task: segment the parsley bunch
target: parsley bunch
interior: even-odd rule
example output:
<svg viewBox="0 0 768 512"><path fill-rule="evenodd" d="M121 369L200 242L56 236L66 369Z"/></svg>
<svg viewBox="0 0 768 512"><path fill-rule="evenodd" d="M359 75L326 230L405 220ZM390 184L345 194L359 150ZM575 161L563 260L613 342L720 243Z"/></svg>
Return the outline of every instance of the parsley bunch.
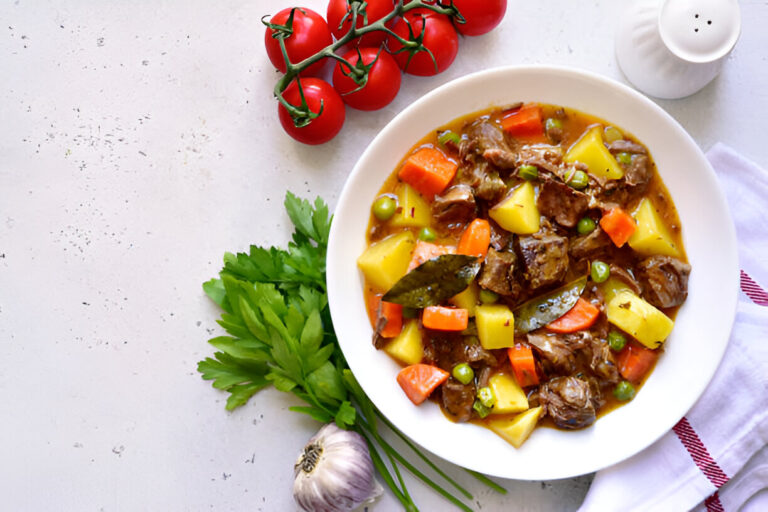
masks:
<svg viewBox="0 0 768 512"><path fill-rule="evenodd" d="M251 246L248 253L226 253L219 277L203 284L206 294L224 310L218 324L229 334L208 340L216 350L215 355L197 363L203 379L213 381L213 387L230 393L225 408L231 410L243 405L258 391L270 385L281 391L293 393L307 404L290 410L306 414L323 423L334 421L339 427L357 431L366 439L373 462L380 475L406 510L418 511L402 479L400 465L406 469L462 510L471 510L460 500L424 474L381 437L378 430L380 421L393 431L421 460L462 494L471 500L472 495L437 467L407 438L379 412L365 394L346 364L333 330L326 291L325 262L331 219L327 205L318 197L313 204L288 192L284 204L296 231L286 249ZM507 492L481 474L469 473L499 492Z"/></svg>

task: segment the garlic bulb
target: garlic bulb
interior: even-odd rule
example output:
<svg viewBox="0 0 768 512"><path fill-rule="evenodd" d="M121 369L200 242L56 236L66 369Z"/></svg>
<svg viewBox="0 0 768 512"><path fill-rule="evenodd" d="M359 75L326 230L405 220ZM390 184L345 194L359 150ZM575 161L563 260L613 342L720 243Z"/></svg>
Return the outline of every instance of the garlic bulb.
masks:
<svg viewBox="0 0 768 512"><path fill-rule="evenodd" d="M307 512L333 512L350 511L365 503L371 502L381 495L383 490L374 477L374 467L364 438L356 432L343 430L331 423L322 427L318 433L310 439L294 466L295 479L293 489L294 498L301 509Z"/></svg>

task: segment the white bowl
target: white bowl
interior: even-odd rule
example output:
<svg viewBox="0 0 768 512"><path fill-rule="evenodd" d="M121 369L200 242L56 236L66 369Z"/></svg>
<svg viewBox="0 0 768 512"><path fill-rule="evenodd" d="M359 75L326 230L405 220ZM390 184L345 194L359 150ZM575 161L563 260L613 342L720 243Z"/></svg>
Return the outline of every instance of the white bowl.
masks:
<svg viewBox="0 0 768 512"><path fill-rule="evenodd" d="M626 86L596 75L565 68L547 67L506 67L476 73L451 82L422 97L392 120L367 148L347 180L336 209L327 257L328 292L335 329L346 360L366 393L385 416L414 441L444 459L473 470L500 477L530 480L566 478L591 472L619 462L644 449L669 430L690 409L709 383L727 346L737 299L738 271L735 232L726 202L713 170L694 141L673 118L654 103ZM519 450L485 427L450 422L433 402L414 407L394 380L401 367L382 351L375 350L371 342L372 333L363 299L363 277L355 262L366 246L365 238L371 205L381 186L408 150L427 133L461 116L495 106L501 106L519 101L535 101L569 107L597 116L633 134L648 147L679 211L683 239L692 268L688 299L678 313L675 328L652 375L633 401L597 420L593 426L575 432L538 427Z"/></svg>

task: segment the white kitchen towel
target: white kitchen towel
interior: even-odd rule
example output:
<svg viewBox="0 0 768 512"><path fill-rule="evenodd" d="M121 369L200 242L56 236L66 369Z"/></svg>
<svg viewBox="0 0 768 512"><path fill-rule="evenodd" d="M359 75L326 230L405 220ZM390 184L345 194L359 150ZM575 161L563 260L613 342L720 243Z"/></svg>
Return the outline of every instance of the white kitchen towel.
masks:
<svg viewBox="0 0 768 512"><path fill-rule="evenodd" d="M648 511L736 511L745 504L751 511L757 499L765 506L768 486L768 389L768 254L768 173L722 144L716 144L707 154L726 194L737 232L741 273L741 289L734 327L724 358L713 379L701 398L670 432L644 451L625 461L597 473L579 512Z"/></svg>

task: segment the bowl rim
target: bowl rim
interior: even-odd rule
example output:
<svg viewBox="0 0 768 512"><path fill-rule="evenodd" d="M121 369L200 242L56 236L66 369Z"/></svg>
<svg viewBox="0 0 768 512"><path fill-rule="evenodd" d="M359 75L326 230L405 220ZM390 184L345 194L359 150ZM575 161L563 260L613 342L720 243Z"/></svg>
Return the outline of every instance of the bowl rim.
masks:
<svg viewBox="0 0 768 512"><path fill-rule="evenodd" d="M592 472L625 460L653 443L672 428L696 402L709 384L725 352L736 312L739 272L735 230L723 191L717 187L717 177L703 153L692 138L673 117L651 100L625 85L603 76L566 66L526 65L522 66L503 66L480 71L460 77L440 86L415 101L397 115L384 127L363 152L348 177L338 201L329 239L327 259L328 294L331 313L341 348L361 386L384 416L415 442L434 454L460 466L499 477L532 480L568 478ZM696 373L695 382L686 385L687 393L684 401L678 401L672 411L664 410L663 420L656 420L650 432L629 448L623 448L613 456L597 457L582 464L558 470L557 464L550 464L548 468L522 471L518 468L485 467L475 460L468 461L452 455L450 449L440 445L439 436L427 436L411 423L399 424L396 410L388 402L377 400L381 393L360 368L355 369L356 361L354 356L350 357L349 347L360 342L344 328L348 315L338 298L342 296L341 275L350 273L349 265L343 265L340 250L341 241L350 236L337 218L345 214L356 195L352 185L361 180L367 169L365 165L380 145L395 135L403 121L419 109L479 81L526 74L540 74L563 79L577 79L622 97L619 101L634 102L654 116L663 120L687 148L697 154L699 166L707 186L715 186L715 208L722 217L719 247L725 264L721 278L723 286L719 298L723 306L722 320L718 323L719 337L709 353L706 371ZM580 438L592 442L584 432L594 430L594 425L584 430L568 432L576 443ZM605 422L615 411L600 418L599 422ZM362 301L362 287L358 287L358 299ZM426 128L425 133L441 125ZM445 124L458 116L445 119ZM360 275L360 271L356 268L351 271ZM486 107L491 107L495 104L489 101ZM491 436L497 435L483 428Z"/></svg>

